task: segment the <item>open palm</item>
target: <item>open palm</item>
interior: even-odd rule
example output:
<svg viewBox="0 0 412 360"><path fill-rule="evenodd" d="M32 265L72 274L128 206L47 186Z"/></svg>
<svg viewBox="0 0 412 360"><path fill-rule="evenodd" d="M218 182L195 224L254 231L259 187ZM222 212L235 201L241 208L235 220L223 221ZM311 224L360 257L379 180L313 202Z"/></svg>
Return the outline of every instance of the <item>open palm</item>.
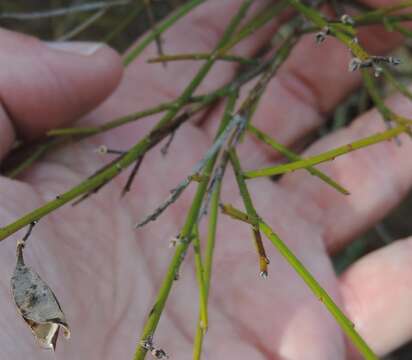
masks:
<svg viewBox="0 0 412 360"><path fill-rule="evenodd" d="M46 280L58 296L72 330L70 341L60 340L57 347L57 359L131 359L139 337L139 332L150 309L172 253L168 246L169 239L178 233L193 195L193 186L157 221L138 231L134 229L134 224L158 205L201 157L211 144L222 109L219 105L213 111L180 129L165 158L156 148L146 157L130 193L124 199L119 196L127 176L126 172L88 200L75 207L67 206L40 221L29 241L25 261ZM412 336L412 319L407 316L411 301L411 241L398 242L359 261L339 279L334 273L329 256L383 216L402 199L412 185L411 143L406 139L401 147L387 143L353 153L321 168L350 190L352 195L344 197L304 172L288 175L276 183L269 180L253 180L248 183L259 214L267 221L347 313L361 334L379 354L387 353ZM353 359L357 357L331 317L282 258L266 244L271 261L268 280L259 279L257 265L249 228L221 216L219 222L210 300L210 328L205 341L205 359ZM51 49L35 41L2 30L0 46L9 46L0 59L9 64L7 76L0 75L0 84L4 111L0 114L1 152L5 154L13 139L12 120L16 128L29 137L66 122L91 108L110 92L120 77L120 62L111 49L102 48L89 57ZM310 36L302 40L269 88L256 114L254 122L284 144L291 145L319 126L327 113L359 82L359 78L346 72L348 51L331 39L318 48ZM71 145L49 155L17 180L0 178L0 223L5 225L68 189L109 161L94 151L100 143L116 149L128 149L157 121L151 118L84 142ZM116 92L95 111L82 120L82 125L99 123L177 97L198 68L198 64L148 65L139 60L128 68ZM190 359L199 298L190 253L174 286L154 341L174 359ZM24 323L18 319L9 292L9 277L15 264L15 241L8 239L1 245L0 327L0 359L45 359L50 355L38 349ZM237 9L238 0L226 0L204 4L165 36L165 46L169 53L208 51L215 44L226 24L228 15ZM383 128L379 115L373 110L350 126L315 143L308 151L313 154L365 136ZM275 154L249 137L238 147L243 168L254 168L277 159ZM398 41L376 29L363 31L362 41L370 45L372 53L382 53ZM201 92L213 89L230 80L235 70L234 65L218 64L202 86ZM251 56L273 33L277 24L272 24L238 46L235 52ZM236 185L230 173L222 191L223 201L242 206ZM398 112L407 114L412 107L398 96L390 100ZM18 63L12 63L13 56L26 59L31 68L23 79ZM142 58L154 55L156 49L150 48Z"/></svg>

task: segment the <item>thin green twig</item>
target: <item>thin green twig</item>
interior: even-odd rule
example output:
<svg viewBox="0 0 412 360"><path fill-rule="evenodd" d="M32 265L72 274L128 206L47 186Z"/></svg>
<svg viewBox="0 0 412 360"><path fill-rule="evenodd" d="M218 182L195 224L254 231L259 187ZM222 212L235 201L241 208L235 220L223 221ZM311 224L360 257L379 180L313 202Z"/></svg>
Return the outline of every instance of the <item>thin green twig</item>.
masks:
<svg viewBox="0 0 412 360"><path fill-rule="evenodd" d="M103 9L93 14L74 28L68 32L58 37L57 41L67 41L72 39L79 35L84 31L87 29L103 16L106 14L106 9Z"/></svg>
<svg viewBox="0 0 412 360"><path fill-rule="evenodd" d="M146 47L150 44L159 36L172 26L179 20L186 15L196 7L203 3L206 0L191 0L179 8L169 17L158 25L154 31L147 35L131 50L124 56L123 62L125 66L129 65L132 62L141 54Z"/></svg>
<svg viewBox="0 0 412 360"><path fill-rule="evenodd" d="M133 22L141 13L144 8L144 4L142 2L138 2L134 7L122 21L119 21L117 25L103 38L102 42L107 43L111 42L112 40L125 30L127 26Z"/></svg>
<svg viewBox="0 0 412 360"><path fill-rule="evenodd" d="M143 360L148 350L142 346L142 342L146 341L153 336L156 329L170 292L174 281L189 245L193 227L198 218L204 197L207 191L208 180L202 180L198 185L197 190L187 215L186 220L181 230L180 235L181 242L176 247L175 253L170 263L165 277L158 292L154 305L145 324L140 338L141 340L136 349L133 360ZM200 74L206 74L215 60L215 56L220 55L219 51L231 38L246 14L254 0L245 0L230 22L221 39L213 55L200 70ZM209 179L217 158L217 154L209 160L202 173L205 178ZM225 129L219 128L218 133Z"/></svg>
<svg viewBox="0 0 412 360"><path fill-rule="evenodd" d="M220 196L222 180L222 176L216 179L216 183L212 190L209 215L207 239L204 263L204 280L205 284L206 306L208 306L209 289L210 289L214 251L215 245L217 224L218 220ZM201 322L203 318L199 312L199 317L197 325L197 329L193 347L193 360L200 360L202 349L203 341L205 333ZM233 111L235 107L238 95L238 91L233 91L228 97L221 123L220 128L223 129L230 123Z"/></svg>
<svg viewBox="0 0 412 360"><path fill-rule="evenodd" d="M221 187L221 181L219 178L218 182L213 190L210 206L207 239L204 264L204 278L206 294L206 304L208 307L208 300L212 271L213 259L216 237L216 233L219 210L218 212ZM193 360L200 360L202 351L203 340L205 335L201 321L201 316L200 313L193 347Z"/></svg>
<svg viewBox="0 0 412 360"><path fill-rule="evenodd" d="M304 169L328 161L333 160L337 157L362 148L388 140L392 139L405 132L408 130L407 126L400 125L391 129L378 133L348 144L305 159L289 163L256 170L248 171L244 173L245 178L250 179L260 177L264 177L283 174L289 172L300 169Z"/></svg>
<svg viewBox="0 0 412 360"><path fill-rule="evenodd" d="M115 1L104 1L79 4L67 7L49 10L25 13L21 12L11 13L13 12L6 12L0 13L0 19L27 20L32 20L55 17L61 16L65 16L71 14L81 12L86 12L110 8L111 7L128 5L132 0L117 0Z"/></svg>
<svg viewBox="0 0 412 360"><path fill-rule="evenodd" d="M375 83L375 80L371 74L365 70L362 70L363 83L374 103L376 107L381 114L385 121L390 122L388 121L393 121L398 124L406 126L406 132L411 134L410 130L409 130L408 126L412 126L412 121L409 119L395 113L384 103L384 100L379 93L378 87Z"/></svg>
<svg viewBox="0 0 412 360"><path fill-rule="evenodd" d="M307 285L314 294L325 306L338 323L345 334L350 338L352 342L363 356L365 360L378 360L378 358L373 351L355 329L355 325L348 319L325 290L321 286L312 275L298 259L287 246L269 226L262 220L259 223L259 228L275 246L279 252L292 267Z"/></svg>
<svg viewBox="0 0 412 360"><path fill-rule="evenodd" d="M199 309L200 323L200 327L203 333L206 333L208 326L208 318L207 297L207 293L204 276L204 268L201 254L200 237L199 230L197 225L195 225L194 230L193 247L195 255L194 257L195 261L195 268L196 276L198 284L199 292Z"/></svg>
<svg viewBox="0 0 412 360"><path fill-rule="evenodd" d="M235 175L238 186L247 214L250 219L253 219L252 232L256 249L258 254L259 260L260 275L263 277L267 277L268 273L268 267L269 261L267 257L265 249L263 244L258 226L258 222L259 218L243 176L243 172L240 163L239 159L234 149L229 149L229 156Z"/></svg>
<svg viewBox="0 0 412 360"><path fill-rule="evenodd" d="M261 219L259 219L258 227L273 244L278 251L306 284L313 293L325 306L330 313L335 319L345 334L351 339L353 343L366 360L378 360L378 358L373 351L358 333L355 328L355 326L340 309L329 295L316 280L312 275L274 231ZM236 214L240 214L238 220L241 220L248 215L233 207L227 204L226 208L235 210L231 214L231 218L236 218Z"/></svg>
<svg viewBox="0 0 412 360"><path fill-rule="evenodd" d="M259 139L264 142L283 155L291 161L295 161L302 160L300 156L278 142L274 139L270 137L266 134L250 124L248 126L248 131ZM328 176L322 172L311 166L306 169L310 174L316 176L339 192L345 195L349 195L349 191L341 185Z"/></svg>
<svg viewBox="0 0 412 360"><path fill-rule="evenodd" d="M156 45L158 54L161 56L164 52L163 51L163 47L162 42L161 35L157 29L156 21L155 16L153 12L152 5L152 0L143 0L146 9L146 13L149 20L151 30L154 34L154 38Z"/></svg>
<svg viewBox="0 0 412 360"><path fill-rule="evenodd" d="M186 53L188 54L165 55L159 56L155 58L148 59L147 63L156 63L176 61L191 60L207 60L212 55L209 53ZM216 58L219 60L233 62L237 62L244 65L257 65L259 62L255 59L250 59L235 55L223 55Z"/></svg>
<svg viewBox="0 0 412 360"><path fill-rule="evenodd" d="M356 24L361 23L382 22L383 18L387 17L389 15L394 12L411 7L412 7L412 0L406 0L396 4L378 8L378 9L355 16L354 19Z"/></svg>
<svg viewBox="0 0 412 360"><path fill-rule="evenodd" d="M386 80L396 89L403 95L410 100L412 100L412 93L408 88L408 87L398 80L388 69L384 68L383 69L383 74Z"/></svg>

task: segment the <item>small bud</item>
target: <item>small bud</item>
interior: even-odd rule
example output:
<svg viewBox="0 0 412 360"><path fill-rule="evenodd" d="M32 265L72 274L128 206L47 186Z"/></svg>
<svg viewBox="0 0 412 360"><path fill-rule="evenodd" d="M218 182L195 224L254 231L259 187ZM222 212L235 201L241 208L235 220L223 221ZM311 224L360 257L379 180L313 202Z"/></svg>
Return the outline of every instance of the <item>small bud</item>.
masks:
<svg viewBox="0 0 412 360"><path fill-rule="evenodd" d="M315 34L315 40L317 44L320 44L325 41L326 37L326 36L330 34L330 30L327 26L322 29L322 30Z"/></svg>
<svg viewBox="0 0 412 360"><path fill-rule="evenodd" d="M385 63L396 66L400 64L401 62L402 61L398 58L390 56L372 56L371 58L374 63L377 64Z"/></svg>
<svg viewBox="0 0 412 360"><path fill-rule="evenodd" d="M361 67L362 61L362 60L356 57L353 57L350 61L348 66L348 70L351 72L353 72L357 70Z"/></svg>
<svg viewBox="0 0 412 360"><path fill-rule="evenodd" d="M153 341L152 336L149 336L147 339L142 341L141 344L142 348L143 348L150 351L154 348L153 345Z"/></svg>
<svg viewBox="0 0 412 360"><path fill-rule="evenodd" d="M167 353L162 349L153 349L151 352L151 353L155 359L168 359L169 357Z"/></svg>
<svg viewBox="0 0 412 360"><path fill-rule="evenodd" d="M374 64L373 58L370 58L362 61L362 60L356 57L353 57L349 63L348 69L352 72L357 70L361 68L369 68L375 65Z"/></svg>
<svg viewBox="0 0 412 360"><path fill-rule="evenodd" d="M347 25L351 25L351 26L355 25L355 22L353 18L347 14L343 14L340 18L340 20L343 24Z"/></svg>
<svg viewBox="0 0 412 360"><path fill-rule="evenodd" d="M380 76L383 71L382 67L375 65L374 66L374 75L377 79Z"/></svg>
<svg viewBox="0 0 412 360"><path fill-rule="evenodd" d="M167 353L162 349L160 348L156 348L153 343L153 339L150 335L147 339L141 342L141 346L152 354L155 359L169 359L169 357Z"/></svg>
<svg viewBox="0 0 412 360"><path fill-rule="evenodd" d="M401 64L401 60L398 58L394 58L396 57L389 56L388 58L388 62L389 64L397 66L397 65Z"/></svg>
<svg viewBox="0 0 412 360"><path fill-rule="evenodd" d="M96 150L97 153L101 155L104 155L108 153L108 149L107 146L103 145L100 145Z"/></svg>
<svg viewBox="0 0 412 360"><path fill-rule="evenodd" d="M173 248L176 247L176 246L179 242L180 240L178 236L174 236L176 237L172 237L169 242L169 248Z"/></svg>

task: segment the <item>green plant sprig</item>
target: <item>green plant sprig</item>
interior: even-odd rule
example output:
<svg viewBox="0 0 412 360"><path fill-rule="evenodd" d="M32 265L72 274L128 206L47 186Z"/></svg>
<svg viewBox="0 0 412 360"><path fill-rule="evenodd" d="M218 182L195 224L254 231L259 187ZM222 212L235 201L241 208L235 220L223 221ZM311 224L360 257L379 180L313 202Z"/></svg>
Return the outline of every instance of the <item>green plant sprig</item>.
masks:
<svg viewBox="0 0 412 360"><path fill-rule="evenodd" d="M293 162L251 171L246 171L244 175L246 179L251 179L259 177L264 177L283 174L300 169L305 169L312 166L335 159L337 157L368 146L392 139L409 130L408 127L404 125L400 125L395 127L350 143L308 158Z"/></svg>
<svg viewBox="0 0 412 360"><path fill-rule="evenodd" d="M405 85L397 79L396 78L388 69L384 68L383 69L383 74L385 78L388 82L390 84L396 89L404 96L410 100L412 100L412 93L406 85Z"/></svg>
<svg viewBox="0 0 412 360"><path fill-rule="evenodd" d="M217 153L207 163L202 173L204 179L199 183L190 208L187 214L185 222L180 232L179 236L181 240L176 247L175 253L169 265L167 272L156 297L155 304L150 312L141 334L140 341L137 345L133 360L142 360L146 357L147 349L141 344L153 337L172 287L173 283L182 263L190 243L193 227L196 223L198 218L204 197L207 191L208 181L212 172L217 159ZM223 48L233 35L241 21L242 21L254 0L245 0L240 7L238 11L231 20L212 56L201 69L198 74L206 74L205 69L210 69L214 62L217 56L223 54L218 51ZM226 124L222 123L218 130L217 137L223 131ZM191 85L187 88L196 88Z"/></svg>
<svg viewBox="0 0 412 360"><path fill-rule="evenodd" d="M195 224L193 234L193 243L195 267L195 271L198 284L199 292L199 313L200 321L199 325L203 333L206 333L208 326L208 318L207 297L207 293L204 276L204 267L201 253L200 236L198 226L199 225Z"/></svg>
<svg viewBox="0 0 412 360"><path fill-rule="evenodd" d="M178 61L197 60L195 61L203 60L207 60L212 55L209 53L188 53L186 54L167 54L153 58L147 60L147 62L152 64L154 63L171 62ZM223 55L216 58L219 60L231 62L237 62L243 65L257 65L259 61L255 59L250 59L236 55L232 55Z"/></svg>
<svg viewBox="0 0 412 360"><path fill-rule="evenodd" d="M319 12L305 5L299 0L287 0L289 4L301 13L320 29L328 29L329 32L350 49L354 57L355 57L362 62L370 60L371 57L368 53L359 43L356 37L356 30L352 35L342 30L342 24L329 23ZM371 75L367 69L363 68L360 69L365 86L381 114L385 120L394 122L404 127L404 131L409 134L412 135L411 131L406 127L411 125L412 121L396 113L384 105L384 101L381 97ZM407 7L412 6L412 1L408 0L400 4L392 6L382 10L380 13L386 14Z"/></svg>
<svg viewBox="0 0 412 360"><path fill-rule="evenodd" d="M107 43L109 43L127 28L127 26L135 20L141 13L144 9L144 4L140 1L134 5L134 7L123 20L118 22L114 28L107 34L103 37L102 42Z"/></svg>
<svg viewBox="0 0 412 360"><path fill-rule="evenodd" d="M179 98L170 103L170 108L167 108L167 104L161 104L154 108L141 111L115 119L99 127L55 129L48 133L49 136L79 136L80 139L106 131L150 115L167 110L171 111L178 106ZM269 21L279 14L286 7L286 2L284 1L274 5L270 5L247 22L235 37L225 47L221 49L219 54L213 54L218 58L222 56L234 46L263 26ZM18 163L18 165L7 171L7 174L11 174L15 177L30 166L42 156L56 146L64 144L65 142L56 141L50 142L47 141L47 147L40 143L34 150L34 155ZM175 24L178 20L186 15L203 1L192 1L179 8L174 15L164 21L156 30L159 34L162 33ZM125 65L127 65L140 55L145 48L155 40L156 33L152 32L136 46L136 48L129 53L130 58ZM216 92L216 97L228 95L226 91L231 91L234 86L240 87L244 82L249 81L247 78L239 81L234 81L232 86L229 86L225 89L221 89ZM210 94L204 98L209 99L211 104L214 100L212 94ZM162 110L163 106L168 109ZM191 100L187 99L188 103Z"/></svg>
<svg viewBox="0 0 412 360"><path fill-rule="evenodd" d="M124 56L123 62L125 66L129 65L132 62L158 37L175 24L179 20L205 1L206 0L191 0L176 10L176 12L162 22L151 32L145 37L132 49Z"/></svg>
<svg viewBox="0 0 412 360"><path fill-rule="evenodd" d="M212 271L214 252L216 237L216 232L218 220L219 208L219 203L221 187L221 180L219 179L212 193L211 198L206 246L204 265L204 280L205 286L206 306L208 306L209 289L210 289ZM201 321L202 321L201 313L199 316L193 348L193 360L200 360L201 356L204 336L205 335Z"/></svg>
<svg viewBox="0 0 412 360"><path fill-rule="evenodd" d="M313 293L324 305L340 326L343 331L351 340L356 347L366 360L378 360L378 358L356 330L354 325L344 314L329 295L316 280L313 276L279 237L260 217L258 223L259 230L263 232L276 248L283 257L302 279ZM235 210L229 215L233 218L237 218L237 213L241 215L236 219L243 221L242 219L249 216L230 205L226 205L225 208Z"/></svg>
<svg viewBox="0 0 412 360"><path fill-rule="evenodd" d="M216 237L217 223L218 221L220 193L221 191L222 177L220 177L215 180L216 182L212 190L210 204L207 235L207 239L204 263L204 278L205 290L206 308L208 305L209 290L210 288L213 260ZM201 299L199 299L199 316L195 338L193 346L193 360L200 360L202 349L203 341L205 334L202 322L201 305ZM238 91L233 91L228 97L223 116L221 128L224 129L230 122L232 118L232 114L235 107L238 96Z"/></svg>
<svg viewBox="0 0 412 360"><path fill-rule="evenodd" d="M262 240L259 228L258 223L259 218L256 210L253 204L252 199L243 176L243 172L241 167L240 162L235 150L233 148L228 151L231 164L235 174L236 181L238 185L239 191L243 201L248 217L253 221L252 228L252 232L256 249L258 254L259 260L260 276L264 277L268 277L268 268L269 260L266 253Z"/></svg>
<svg viewBox="0 0 412 360"><path fill-rule="evenodd" d="M281 154L291 161L298 161L303 159L298 155L266 134L250 124L248 126L248 131L252 134L257 138L273 148L273 149ZM349 195L350 194L348 190L331 178L322 172L311 166L305 169L312 175L316 176L339 192L345 195Z"/></svg>
<svg viewBox="0 0 412 360"><path fill-rule="evenodd" d="M123 156L114 164L97 175L82 182L68 191L60 195L55 199L38 208L0 229L0 241L32 222L40 219L44 216L82 195L91 192L107 183L116 176L124 169L133 163L148 150L153 146L151 138L152 134L167 126L190 99L197 88L213 66L217 57L229 50L226 46L231 39L238 25L236 18L229 25L212 55L201 68L181 95L176 101L175 106L167 111L166 113L147 135L135 145ZM248 0L247 4L252 3L253 0ZM192 5L201 1L196 2L191 2ZM237 19L242 19L243 14ZM244 6L241 11L244 12ZM190 11L185 7L186 11ZM158 29L162 29L159 25Z"/></svg>
<svg viewBox="0 0 412 360"><path fill-rule="evenodd" d="M164 54L162 43L161 33L157 30L157 26L155 16L153 12L152 4L152 0L143 0L144 5L146 10L147 17L149 21L150 27L153 34L154 40L156 45L157 51L160 56Z"/></svg>
<svg viewBox="0 0 412 360"><path fill-rule="evenodd" d="M182 255L185 254L189 245L189 241L182 241L177 247L173 258L158 294L155 304L145 325L141 337L141 343L143 343L153 336L171 288L174 276L180 267L182 260ZM229 118L237 116L248 118L246 116L254 106L272 77L289 54L291 49L296 42L295 36L290 36L276 54L271 60L271 64L268 68L262 75L258 82L241 105L237 113ZM207 180L203 183L200 183L185 223L180 233L180 239L189 239L194 223L194 216L198 217L203 199L207 192ZM216 154L208 163L202 175L208 178L211 176L217 158ZM147 350L139 344L136 351L134 360L141 360L146 355ZM228 142L228 149L237 144L237 139L241 136L241 132L234 132ZM201 345L201 338L195 340L195 355L197 350ZM225 128L220 128L218 134ZM266 256L264 261L267 262ZM246 129L244 127L242 132Z"/></svg>
<svg viewBox="0 0 412 360"><path fill-rule="evenodd" d="M363 14L358 15L354 17L355 23L370 24L374 22L377 23L382 22L384 18L388 17L391 14L397 11L405 9L412 7L412 0L407 0L401 2L397 4L381 7L378 9L367 12Z"/></svg>

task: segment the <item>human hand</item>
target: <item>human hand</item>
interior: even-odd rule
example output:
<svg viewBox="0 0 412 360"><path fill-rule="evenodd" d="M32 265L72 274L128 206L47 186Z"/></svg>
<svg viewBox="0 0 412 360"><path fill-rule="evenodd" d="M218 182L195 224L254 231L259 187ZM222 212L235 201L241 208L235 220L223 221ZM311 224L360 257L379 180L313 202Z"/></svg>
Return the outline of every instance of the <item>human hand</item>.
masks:
<svg viewBox="0 0 412 360"><path fill-rule="evenodd" d="M222 110L220 106L205 117L180 128L167 156L163 158L156 149L146 156L130 194L120 200L119 195L128 174L122 175L94 196L74 208L65 207L40 221L28 243L25 260L50 284L60 301L72 330L72 339L57 344L58 359L128 359L132 357L141 327L148 313L170 258L167 241L180 230L193 193L193 187L159 220L138 231L134 229L135 222L154 209L202 156L210 145ZM378 354L386 353L411 338L412 319L408 317L410 305L410 240L397 242L358 261L340 279L334 274L329 257L357 234L377 221L402 199L412 184L411 164L407 161L412 145L406 138L401 146L385 143L352 153L320 167L352 192L345 198L304 172L284 176L277 184L265 179L248 181L259 214L269 223L346 312L361 334ZM220 217L210 302L210 326L205 342L205 359L351 359L356 358L334 321L294 272L274 250L266 246L271 261L269 279L257 279L257 266L248 226L234 225L233 220ZM1 54L0 63L8 64L8 71L0 70L3 112L0 117L2 155L9 149L14 137L10 122L26 136L41 134L47 129L63 124L90 109L115 86L121 73L119 59L106 47L87 57L57 52L18 35L2 31L0 44L11 48ZM330 39L317 48L310 36L300 43L267 91L254 118L255 124L287 145L295 143L322 123L324 117L359 81L357 74L347 74L348 50ZM129 149L153 124L154 119L148 119L51 153L16 181L0 177L1 223L5 225L79 182L107 161L93 151L100 144L119 149ZM127 69L119 87L105 103L81 121L82 125L101 123L121 115L177 97L199 66L193 63L169 64L166 68L144 64L145 58L155 54L154 47ZM154 340L175 359L189 359L197 317L197 288L193 271L188 264L182 268L182 278L176 283ZM209 1L165 35L165 47L172 53L209 51L219 38L227 20L237 7L237 0L228 0L218 4ZM0 250L2 277L0 298L1 354L5 359L43 359L48 355L38 349L24 323L18 320L9 293L9 278L15 263L15 241L7 239ZM317 153L384 129L379 114L372 110L348 127L315 143L307 153ZM276 159L269 150L247 137L239 149L243 168L253 168ZM364 29L361 42L370 46L371 53L383 53L398 41L395 36ZM200 91L211 90L230 80L235 70L234 65L218 63ZM277 24L273 24L238 46L236 51L246 56L254 53L272 34ZM237 189L230 177L223 188L223 201L241 205ZM390 103L398 112L407 114L412 107L405 99L395 96ZM34 68L23 67L17 60L23 58Z"/></svg>

